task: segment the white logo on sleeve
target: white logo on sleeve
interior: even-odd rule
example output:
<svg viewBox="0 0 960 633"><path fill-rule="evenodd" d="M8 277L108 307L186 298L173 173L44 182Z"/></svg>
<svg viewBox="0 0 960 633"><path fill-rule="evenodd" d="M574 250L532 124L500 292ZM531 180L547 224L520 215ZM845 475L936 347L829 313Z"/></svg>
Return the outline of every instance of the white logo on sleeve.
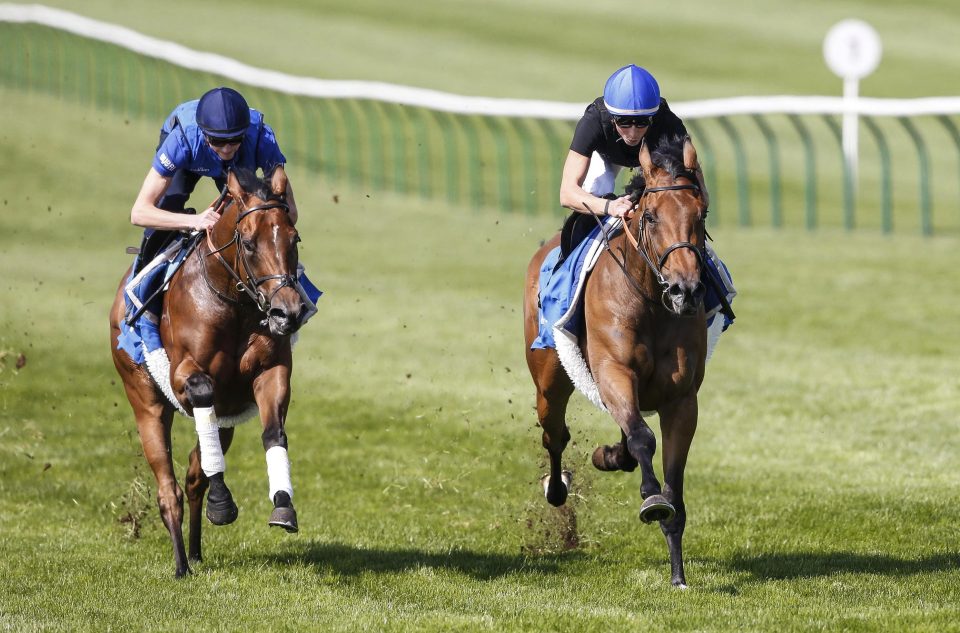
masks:
<svg viewBox="0 0 960 633"><path fill-rule="evenodd" d="M161 153L159 157L160 163L167 169L174 172L177 168L176 166L169 158L165 153Z"/></svg>

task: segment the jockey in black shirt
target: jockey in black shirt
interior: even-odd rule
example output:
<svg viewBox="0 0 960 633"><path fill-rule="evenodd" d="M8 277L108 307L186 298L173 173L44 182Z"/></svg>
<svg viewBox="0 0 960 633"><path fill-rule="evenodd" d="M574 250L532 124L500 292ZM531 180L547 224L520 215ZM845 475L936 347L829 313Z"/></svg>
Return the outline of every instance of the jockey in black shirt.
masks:
<svg viewBox="0 0 960 633"><path fill-rule="evenodd" d="M605 199L613 194L617 175L623 167L632 168L639 166L640 143L645 140L649 148L657 148L660 137L687 136L687 131L679 117L670 110L666 100L661 98L658 83L647 70L631 64L618 70L607 80L603 94L588 106L578 124L563 168L560 195L561 205L579 213L593 213L622 217L632 210L633 204L627 196ZM704 191L701 172L697 169L697 176Z"/></svg>

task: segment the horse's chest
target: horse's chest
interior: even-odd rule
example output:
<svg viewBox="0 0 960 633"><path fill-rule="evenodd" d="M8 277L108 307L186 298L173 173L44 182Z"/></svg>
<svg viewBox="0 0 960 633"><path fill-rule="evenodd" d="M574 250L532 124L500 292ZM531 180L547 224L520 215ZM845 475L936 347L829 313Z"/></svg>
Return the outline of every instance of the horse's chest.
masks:
<svg viewBox="0 0 960 633"><path fill-rule="evenodd" d="M647 393L659 399L670 399L684 395L696 389L699 372L699 354L692 348L680 346L659 347L653 344L638 347L636 360L638 369L637 373L641 378L638 385L641 394Z"/></svg>

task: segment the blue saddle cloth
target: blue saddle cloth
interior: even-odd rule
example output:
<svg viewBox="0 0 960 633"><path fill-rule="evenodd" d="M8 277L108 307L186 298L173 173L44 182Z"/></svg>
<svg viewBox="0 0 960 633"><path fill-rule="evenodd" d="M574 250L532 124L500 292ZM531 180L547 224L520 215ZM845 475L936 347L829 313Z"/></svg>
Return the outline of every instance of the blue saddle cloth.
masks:
<svg viewBox="0 0 960 633"><path fill-rule="evenodd" d="M598 224L569 254L563 261L559 261L561 253L559 245L549 253L541 266L539 281L539 327L538 336L531 345L531 349L556 348L554 325L562 320L562 328L576 339L580 336L583 324L583 303L580 299L587 275L592 269L603 249L601 228ZM732 303L736 293L729 270L708 246L702 275L709 275L718 282L717 286L724 289L728 303ZM710 280L704 280L706 291L704 302L708 328L719 313L724 320L723 331L734 321L721 312L720 296ZM620 227L619 219L607 218L605 226L608 236Z"/></svg>
<svg viewBox="0 0 960 633"><path fill-rule="evenodd" d="M131 273L124 287L125 309L125 317L121 322L117 348L126 352L136 364L144 364L145 354L156 351L162 347L159 329L159 324L163 298L166 290L165 286L190 252L190 239L185 239L174 243L136 274ZM308 279L301 267L298 271L298 291L311 302L310 309L303 322L310 318L316 311L315 304L323 293ZM127 324L127 320L145 303L146 308L133 324ZM150 297L162 286L164 290L151 300Z"/></svg>

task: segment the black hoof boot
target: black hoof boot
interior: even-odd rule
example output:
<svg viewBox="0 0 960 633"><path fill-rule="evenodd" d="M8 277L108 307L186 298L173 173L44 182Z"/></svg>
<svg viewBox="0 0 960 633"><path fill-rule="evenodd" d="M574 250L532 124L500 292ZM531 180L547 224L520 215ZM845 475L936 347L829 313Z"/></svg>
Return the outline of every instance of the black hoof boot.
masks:
<svg viewBox="0 0 960 633"><path fill-rule="evenodd" d="M239 511L229 490L224 483L223 473L218 473L209 477L210 488L207 499L206 515L209 521L215 525L227 525L232 523L237 519Z"/></svg>
<svg viewBox="0 0 960 633"><path fill-rule="evenodd" d="M294 533L298 532L298 528L297 515L289 495L283 491L279 491L274 496L274 509L267 524L272 527L281 527L289 533Z"/></svg>

